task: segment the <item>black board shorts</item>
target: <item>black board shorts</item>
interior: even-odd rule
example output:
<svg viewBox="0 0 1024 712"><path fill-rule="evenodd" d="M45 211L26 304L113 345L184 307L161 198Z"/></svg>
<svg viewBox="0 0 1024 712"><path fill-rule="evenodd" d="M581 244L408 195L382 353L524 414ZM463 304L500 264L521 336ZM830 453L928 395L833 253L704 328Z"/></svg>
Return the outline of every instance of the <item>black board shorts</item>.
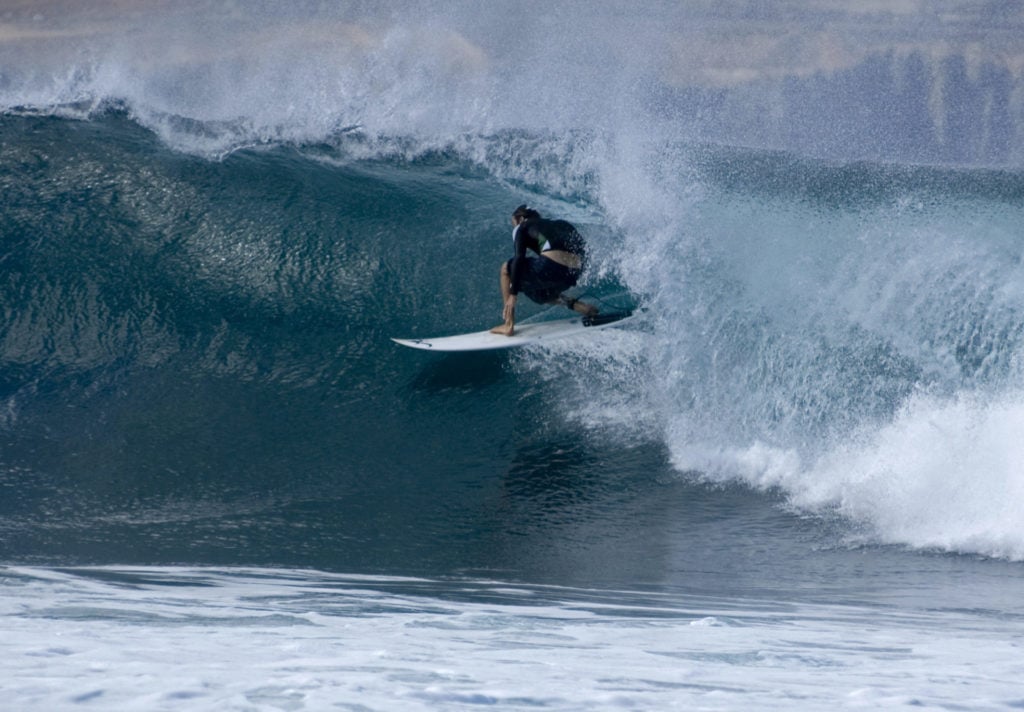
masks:
<svg viewBox="0 0 1024 712"><path fill-rule="evenodd" d="M533 301L539 303L549 303L555 301L561 293L576 285L580 275L581 271L576 269L571 269L545 257L535 257L531 255L526 257L526 263L523 267L520 285L520 292L525 294ZM512 264L510 259L506 267L511 274Z"/></svg>

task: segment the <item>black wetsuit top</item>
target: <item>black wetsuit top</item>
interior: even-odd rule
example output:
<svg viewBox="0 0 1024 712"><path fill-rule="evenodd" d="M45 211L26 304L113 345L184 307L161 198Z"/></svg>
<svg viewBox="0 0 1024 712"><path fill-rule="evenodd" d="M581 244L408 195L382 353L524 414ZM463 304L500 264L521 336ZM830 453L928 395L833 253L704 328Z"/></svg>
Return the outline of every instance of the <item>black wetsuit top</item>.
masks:
<svg viewBox="0 0 1024 712"><path fill-rule="evenodd" d="M510 276L510 294L518 294L522 280L522 274L525 267L527 249L533 250L539 255L548 250L556 250L565 251L579 256L582 264L585 259L585 243L583 238L572 224L564 220L548 220L536 218L523 221L514 229L514 256L511 261Z"/></svg>

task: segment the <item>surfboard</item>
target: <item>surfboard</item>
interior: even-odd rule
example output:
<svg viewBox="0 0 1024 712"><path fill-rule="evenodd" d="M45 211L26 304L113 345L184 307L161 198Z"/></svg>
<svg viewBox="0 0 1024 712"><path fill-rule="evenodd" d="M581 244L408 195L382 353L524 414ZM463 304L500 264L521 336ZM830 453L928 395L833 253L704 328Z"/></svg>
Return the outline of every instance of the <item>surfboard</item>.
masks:
<svg viewBox="0 0 1024 712"><path fill-rule="evenodd" d="M513 336L506 336L485 331L433 338L391 338L394 342L408 347L439 352L457 352L484 351L508 349L577 336L612 326L622 325L634 317L634 313L629 311L601 314L595 317L577 317L529 323L517 323Z"/></svg>

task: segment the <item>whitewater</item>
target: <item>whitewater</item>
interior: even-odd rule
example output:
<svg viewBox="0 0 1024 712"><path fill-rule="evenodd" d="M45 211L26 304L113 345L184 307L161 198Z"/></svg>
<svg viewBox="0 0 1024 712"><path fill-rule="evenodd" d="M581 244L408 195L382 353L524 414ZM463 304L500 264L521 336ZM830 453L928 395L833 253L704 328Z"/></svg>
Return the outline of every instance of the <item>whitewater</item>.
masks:
<svg viewBox="0 0 1024 712"><path fill-rule="evenodd" d="M1024 282L1021 235L1024 224L1024 12L1014 2L666 2L628 8L612 2L407 3L29 2L0 4L0 697L9 710L642 709L1021 709L1024 568ZM482 330L501 320L497 267L511 255L508 214L522 202L579 226L591 259L580 292L598 304L643 306L630 325L511 353L445 356L400 349L389 338ZM526 303L522 317L548 319L566 312Z"/></svg>

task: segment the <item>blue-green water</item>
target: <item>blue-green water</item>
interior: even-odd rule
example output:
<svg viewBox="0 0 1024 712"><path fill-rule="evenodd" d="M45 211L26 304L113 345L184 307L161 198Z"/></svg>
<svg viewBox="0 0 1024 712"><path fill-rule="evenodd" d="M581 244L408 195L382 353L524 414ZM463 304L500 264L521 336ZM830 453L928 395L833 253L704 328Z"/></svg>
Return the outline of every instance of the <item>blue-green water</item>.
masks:
<svg viewBox="0 0 1024 712"><path fill-rule="evenodd" d="M998 529L1004 470L960 472L957 458L1016 457L1016 440L985 456L942 432L944 417L997 440L1001 409L1013 417L1021 316L1011 289L1017 264L1005 260L1024 182L1011 173L830 167L762 153L691 151L705 188L682 235L654 237L584 221L598 264L585 288L598 295L625 284L652 308L637 327L545 351L442 357L397 349L388 336L469 331L500 318L495 275L510 243L503 213L523 195L452 151L352 160L343 137L331 146L274 146L241 150L218 162L174 151L117 112L85 121L39 116L4 117L4 521L4 558L31 563L231 564L300 566L347 572L438 574L485 572L555 581L718 586L719 577L749 565L751 541L766 538L779 546L758 557L752 587L790 586L844 560L843 548L856 541L1020 559L1022 543L1013 518ZM960 505L892 493L909 479L934 490L971 485L987 536L979 536ZM721 571L704 571L706 551L690 552L693 537L739 558ZM950 448L950 463L933 463L914 449ZM552 207L584 215L579 205L548 196ZM914 523L890 521L905 511Z"/></svg>

